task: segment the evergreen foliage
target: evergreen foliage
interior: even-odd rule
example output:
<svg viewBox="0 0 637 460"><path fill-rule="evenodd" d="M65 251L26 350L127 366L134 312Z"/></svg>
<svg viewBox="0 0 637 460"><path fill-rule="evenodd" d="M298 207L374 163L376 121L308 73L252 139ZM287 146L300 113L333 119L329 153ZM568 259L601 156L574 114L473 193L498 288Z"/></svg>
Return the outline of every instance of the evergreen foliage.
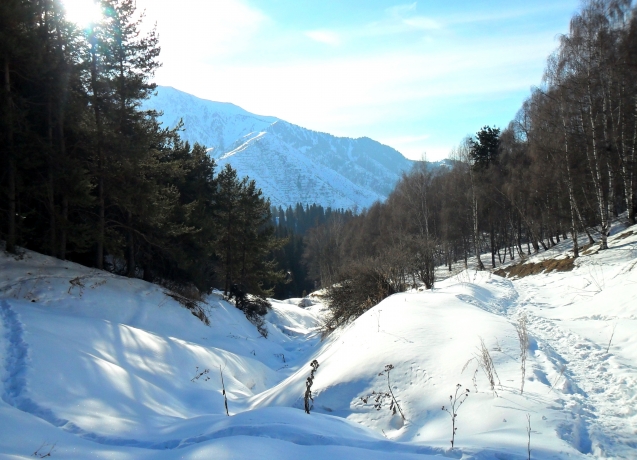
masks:
<svg viewBox="0 0 637 460"><path fill-rule="evenodd" d="M496 162L499 149L500 133L500 129L494 127L484 126L481 130L476 133L476 139L471 139L470 143L471 147L470 153L474 168L479 169L487 169L491 163Z"/></svg>
<svg viewBox="0 0 637 460"><path fill-rule="evenodd" d="M285 210L281 207L273 208L272 215L276 238L283 240L284 244L273 252L274 257L278 264L285 272L285 279L274 286L274 297L278 299L301 297L317 288L320 276L314 268L306 263L304 259L306 250L306 244L315 228L328 223L345 221L353 218L353 212L349 210L324 208L320 205L315 204L303 206L300 202L294 207L290 206Z"/></svg>
<svg viewBox="0 0 637 460"><path fill-rule="evenodd" d="M7 0L0 3L0 59L2 63L0 99L1 156L0 191L0 237L6 241L6 250L15 254L20 246L129 276L142 278L194 295L241 282L252 294L265 295L264 283L273 284L283 278L270 253L280 245L274 235L269 203L253 181L242 179L229 167L218 173L204 146L187 144L179 138L179 127L170 131L160 126L155 112L141 110L141 103L154 93L152 78L159 65L160 48L156 32L141 33L143 14L137 13L134 0L101 0L102 19L85 31L65 19L61 0Z"/></svg>

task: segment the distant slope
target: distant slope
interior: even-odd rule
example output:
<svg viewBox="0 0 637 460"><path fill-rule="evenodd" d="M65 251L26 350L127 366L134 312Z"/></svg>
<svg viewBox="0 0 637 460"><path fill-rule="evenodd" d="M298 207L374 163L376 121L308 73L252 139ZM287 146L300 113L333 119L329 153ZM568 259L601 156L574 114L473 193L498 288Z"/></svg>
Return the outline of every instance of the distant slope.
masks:
<svg viewBox="0 0 637 460"><path fill-rule="evenodd" d="M156 95L146 105L164 113L159 119L166 125L173 128L182 118L184 126L183 138L193 143L197 142L206 145L221 168L228 162L241 174L255 180L274 205L286 206L300 203L315 203L336 208L363 208L387 197L403 172L410 170L414 162L407 159L394 149L367 138L343 138L309 130L273 117L252 114L232 104L207 101L169 87L159 87Z"/></svg>

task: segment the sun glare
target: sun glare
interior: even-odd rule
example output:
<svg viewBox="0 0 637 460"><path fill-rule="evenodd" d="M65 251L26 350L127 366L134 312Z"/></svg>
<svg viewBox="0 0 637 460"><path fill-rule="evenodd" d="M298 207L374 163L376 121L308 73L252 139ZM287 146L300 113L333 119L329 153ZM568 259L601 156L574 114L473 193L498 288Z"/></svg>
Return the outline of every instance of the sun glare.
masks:
<svg viewBox="0 0 637 460"><path fill-rule="evenodd" d="M92 0L63 0L65 10L67 19L81 27L86 27L93 23L98 22L102 14L100 6Z"/></svg>

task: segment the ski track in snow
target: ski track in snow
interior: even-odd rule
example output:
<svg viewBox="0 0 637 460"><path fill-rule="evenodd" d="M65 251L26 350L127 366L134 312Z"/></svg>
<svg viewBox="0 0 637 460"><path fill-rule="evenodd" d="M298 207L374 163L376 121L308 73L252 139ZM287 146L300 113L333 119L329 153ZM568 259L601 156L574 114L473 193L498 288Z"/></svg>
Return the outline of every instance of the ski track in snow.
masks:
<svg viewBox="0 0 637 460"><path fill-rule="evenodd" d="M611 366L608 361L613 353L606 353L604 348L560 325L556 321L534 314L530 310L540 309L544 305L533 300L541 288L531 283L525 283L524 296L520 296L510 280L503 279L497 283L502 287L508 287L510 292L503 299L487 310L497 314L503 314L515 323L519 314L526 312L528 320L527 326L531 340L537 342L537 350L545 356L554 369L527 369L527 377L532 371L541 380L549 384L549 390L560 394L560 401L565 418L557 429L557 435L582 453L604 458L637 458L637 442L625 417L636 413L634 391L637 386L637 378L618 375L618 371L627 369L619 365ZM559 375L550 382L547 377L550 373ZM633 368L631 375L637 375Z"/></svg>
<svg viewBox="0 0 637 460"><path fill-rule="evenodd" d="M167 449L176 447L180 444L181 440L172 440L159 443L147 442L141 442L136 440L102 436L82 429L70 421L57 417L50 409L43 407L28 397L28 392L26 376L28 365L28 344L23 340L24 328L19 319L18 314L14 311L6 300L0 300L0 318L3 324L7 341L5 364L5 375L3 379L4 390L2 397L4 402L22 411L35 416L55 426L88 440L107 445L137 447L153 449Z"/></svg>

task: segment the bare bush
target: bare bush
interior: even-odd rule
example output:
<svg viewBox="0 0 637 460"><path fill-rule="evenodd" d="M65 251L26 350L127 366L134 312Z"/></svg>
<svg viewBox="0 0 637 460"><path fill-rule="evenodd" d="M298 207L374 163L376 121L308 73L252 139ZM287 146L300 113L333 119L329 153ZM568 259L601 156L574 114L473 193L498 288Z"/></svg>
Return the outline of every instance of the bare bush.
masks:
<svg viewBox="0 0 637 460"><path fill-rule="evenodd" d="M409 260L410 268L417 276L420 281L425 285L426 289L433 289L435 281L435 272L436 258L435 256L436 244L433 239L421 237L417 237L412 240L408 260Z"/></svg>
<svg viewBox="0 0 637 460"><path fill-rule="evenodd" d="M271 307L270 303L267 299L247 293L242 285L234 284L231 288L229 297L226 299L231 302L234 298L234 303L237 308L244 312L246 317L257 329L261 336L267 338L268 332L263 318L268 312Z"/></svg>
<svg viewBox="0 0 637 460"><path fill-rule="evenodd" d="M172 298L178 302L204 323L209 326L210 322L209 318L204 308L205 302L199 290L193 284L183 284L167 280L163 280L158 283L165 288L164 294Z"/></svg>
<svg viewBox="0 0 637 460"><path fill-rule="evenodd" d="M262 337L267 338L268 334L268 331L263 318L270 309L271 305L268 300L255 296L248 296L240 309L245 313L246 317L257 329L257 330Z"/></svg>
<svg viewBox="0 0 637 460"><path fill-rule="evenodd" d="M341 275L341 281L329 287L325 298L329 310L327 319L323 327L324 334L328 334L339 327L358 317L390 295L397 292L390 280L379 270L374 266L360 263L351 265L345 274Z"/></svg>

